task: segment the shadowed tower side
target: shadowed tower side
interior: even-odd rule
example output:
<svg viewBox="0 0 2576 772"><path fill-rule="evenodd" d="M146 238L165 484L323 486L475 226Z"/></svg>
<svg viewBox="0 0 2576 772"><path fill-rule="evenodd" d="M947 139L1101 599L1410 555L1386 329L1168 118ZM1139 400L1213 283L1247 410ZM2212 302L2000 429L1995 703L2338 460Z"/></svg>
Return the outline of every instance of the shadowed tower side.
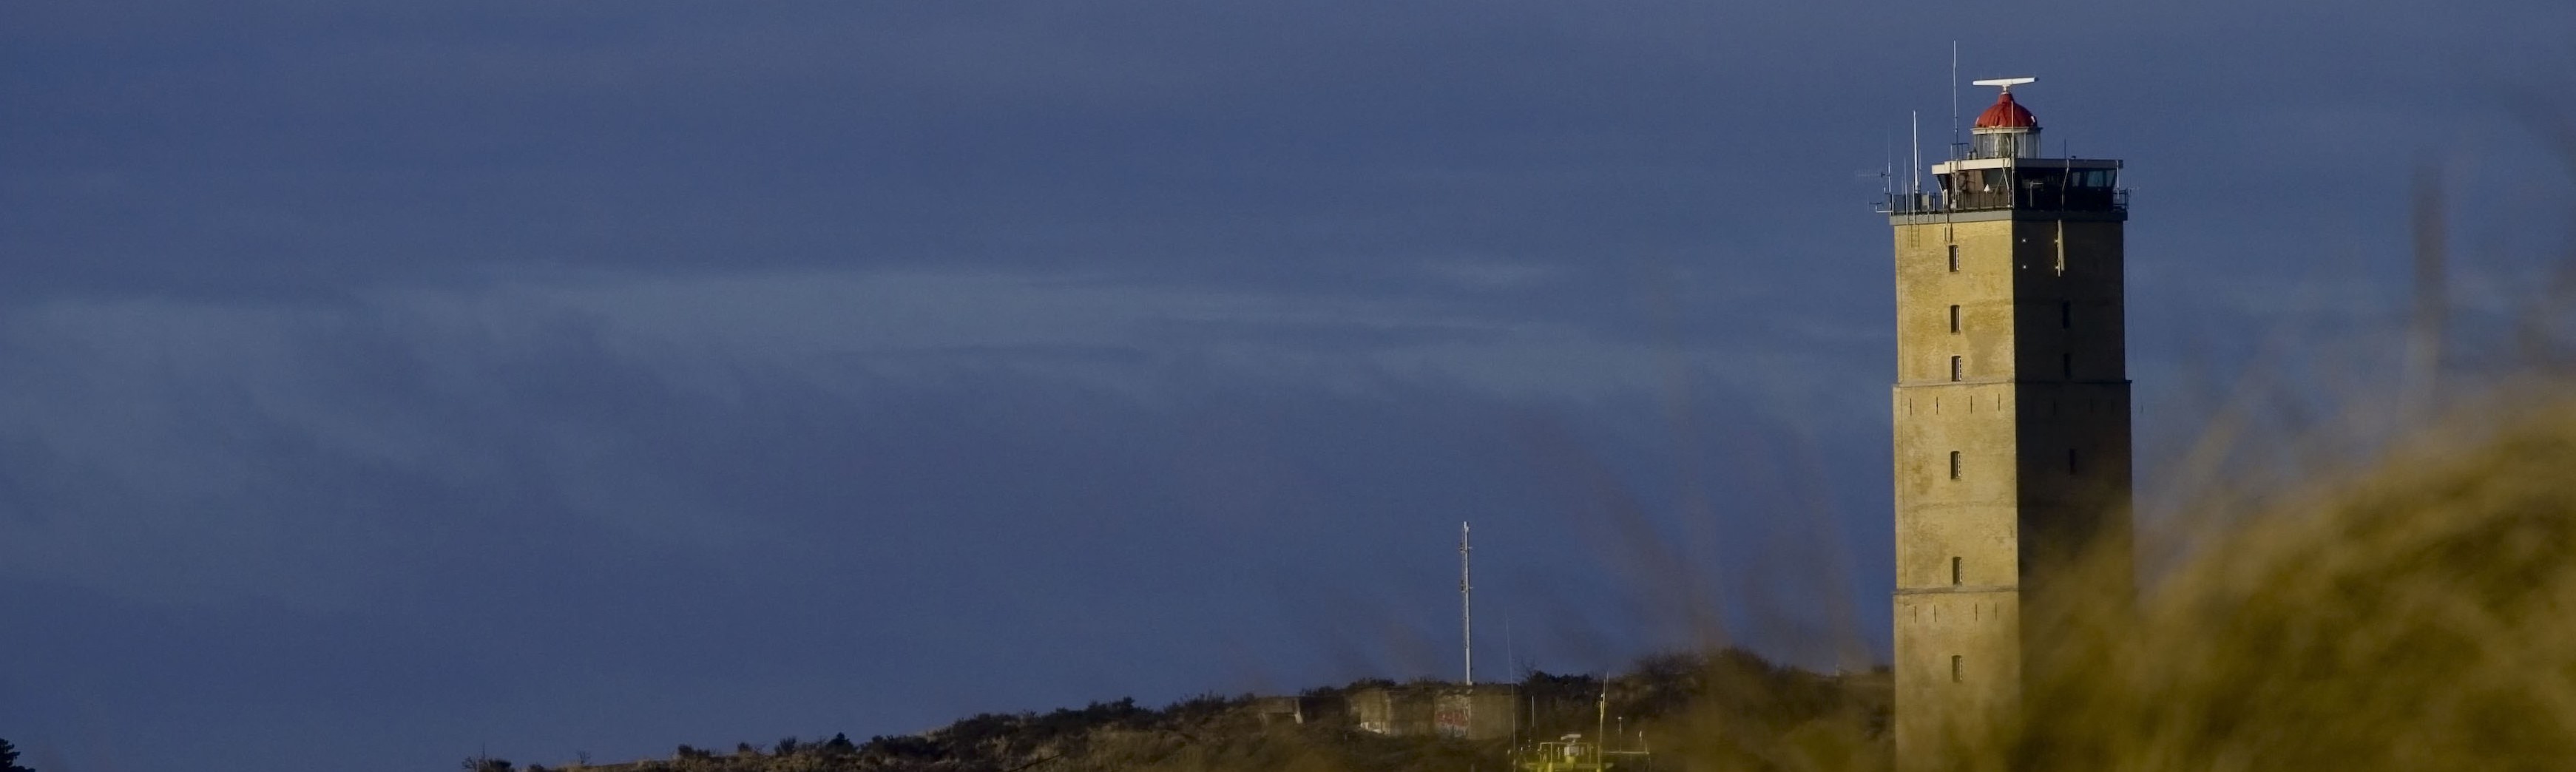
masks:
<svg viewBox="0 0 2576 772"><path fill-rule="evenodd" d="M1896 572L1894 633L1897 760L1902 771L1946 768L1951 743L2016 716L2041 629L2023 622L2054 617L2049 604L2107 602L2101 583L2076 580L2065 558L2094 547L2126 559L2130 530L2130 391L2125 369L2123 229L2127 214L2115 159L2040 158L2040 126L2009 89L2030 79L1978 82L2005 90L1976 121L1972 143L1957 158L1932 166L1933 190L1892 195L1899 359L1893 396Z"/></svg>

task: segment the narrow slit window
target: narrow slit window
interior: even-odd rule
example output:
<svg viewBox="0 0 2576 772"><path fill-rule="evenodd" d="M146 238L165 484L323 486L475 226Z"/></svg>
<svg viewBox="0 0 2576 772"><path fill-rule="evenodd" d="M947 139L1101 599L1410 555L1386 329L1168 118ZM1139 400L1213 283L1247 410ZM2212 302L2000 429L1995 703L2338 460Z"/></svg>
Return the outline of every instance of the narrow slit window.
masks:
<svg viewBox="0 0 2576 772"><path fill-rule="evenodd" d="M1959 249L1957 245L1954 244L1947 246L1948 271L1952 273L1957 273L1960 269L1960 264Z"/></svg>
<svg viewBox="0 0 2576 772"><path fill-rule="evenodd" d="M1950 367L1949 380L1954 381L1961 381L1963 374L1963 364L1962 357L1953 355L1950 359Z"/></svg>
<svg viewBox="0 0 2576 772"><path fill-rule="evenodd" d="M1953 334L1957 334L1961 332L1961 306L1952 304L1949 308L1949 332Z"/></svg>
<svg viewBox="0 0 2576 772"><path fill-rule="evenodd" d="M1952 679L1954 683L1964 683L1963 655L1953 655L1950 662Z"/></svg>
<svg viewBox="0 0 2576 772"><path fill-rule="evenodd" d="M2071 329L2071 301L2062 301L2060 310L2061 312L2061 329Z"/></svg>
<svg viewBox="0 0 2576 772"><path fill-rule="evenodd" d="M1962 584L1963 568L1963 561L1961 557L1953 556L1951 563L1951 585L1957 586Z"/></svg>
<svg viewBox="0 0 2576 772"><path fill-rule="evenodd" d="M1956 480L1961 478L1962 456L1960 451L1950 451L1948 458L1948 475L1950 479Z"/></svg>

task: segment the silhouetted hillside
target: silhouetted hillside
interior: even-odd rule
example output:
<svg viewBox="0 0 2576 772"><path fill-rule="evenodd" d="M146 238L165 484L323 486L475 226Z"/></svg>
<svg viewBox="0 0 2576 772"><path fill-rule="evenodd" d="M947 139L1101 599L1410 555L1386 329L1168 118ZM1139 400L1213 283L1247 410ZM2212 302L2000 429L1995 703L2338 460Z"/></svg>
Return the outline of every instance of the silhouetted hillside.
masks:
<svg viewBox="0 0 2576 772"><path fill-rule="evenodd" d="M16 764L19 754L14 745L5 740L0 740L0 772L33 772L33 770Z"/></svg>
<svg viewBox="0 0 2576 772"><path fill-rule="evenodd" d="M1455 689L1443 683L1366 680L1289 697L1203 696L1152 709L1126 699L1042 713L981 714L920 735L878 736L859 743L837 735L821 742L788 738L763 745L739 743L731 751L680 746L670 758L611 764L526 767L531 772L552 769L627 772L1085 772L1116 770L1301 770L1348 772L1423 772L1505 768L1516 744L1577 733L1593 737L1605 723L1626 729L1613 748L1670 749L1700 757L1740 758L1744 769L1787 768L1812 763L1811 754L1781 742L1802 737L1831 737L1837 754L1882 747L1890 700L1884 672L1837 676L1778 666L1742 651L1653 657L1605 684L1598 677L1532 672L1517 685L1511 736L1471 740L1432 732L1395 736L1365 729L1352 708L1354 694ZM492 772L517 769L509 761L469 758L466 769Z"/></svg>

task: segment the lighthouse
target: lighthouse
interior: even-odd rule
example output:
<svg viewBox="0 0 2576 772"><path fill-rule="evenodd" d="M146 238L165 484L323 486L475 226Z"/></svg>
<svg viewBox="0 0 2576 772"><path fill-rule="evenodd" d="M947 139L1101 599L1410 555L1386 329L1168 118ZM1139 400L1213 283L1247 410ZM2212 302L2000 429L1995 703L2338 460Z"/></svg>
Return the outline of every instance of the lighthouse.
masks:
<svg viewBox="0 0 2576 772"><path fill-rule="evenodd" d="M1894 232L1898 363L1892 392L1895 538L1894 641L1895 739L1899 770L1946 768L1956 744L2020 718L2025 683L2043 667L2054 620L2076 604L2122 602L2131 530L2131 402L2125 362L2123 229L2129 213L2118 160L2046 156L2039 122L2013 91L2034 78L1976 81L2001 91L1977 117L1969 140L1929 169L1929 186L1892 194L1885 208ZM2103 587L2104 575L2117 575L2119 587ZM2094 572L2078 576L2079 557Z"/></svg>

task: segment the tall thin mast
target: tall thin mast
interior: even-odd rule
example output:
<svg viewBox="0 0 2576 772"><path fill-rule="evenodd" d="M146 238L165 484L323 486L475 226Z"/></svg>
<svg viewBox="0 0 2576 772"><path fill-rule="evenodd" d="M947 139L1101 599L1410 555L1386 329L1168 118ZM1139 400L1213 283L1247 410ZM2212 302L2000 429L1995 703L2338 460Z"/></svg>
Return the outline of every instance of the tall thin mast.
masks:
<svg viewBox="0 0 2576 772"><path fill-rule="evenodd" d="M1596 733L1594 741L1594 759L1597 767L1606 766L1607 720L1607 685L1609 681L1609 674L1605 672L1600 678L1600 695L1597 703L1596 726Z"/></svg>
<svg viewBox="0 0 2576 772"><path fill-rule="evenodd" d="M1464 685L1473 687L1472 633L1472 606L1470 562L1469 523L1462 521L1459 551L1461 559L1462 632L1464 673Z"/></svg>
<svg viewBox="0 0 2576 772"><path fill-rule="evenodd" d="M1951 68L1949 82L1952 112L1952 134L1950 156L1951 160L1957 160L1958 148L1961 143L1960 130L1960 111L1957 84L1958 84L1958 65L1959 61L1958 44L1954 39L1951 46Z"/></svg>
<svg viewBox="0 0 2576 772"><path fill-rule="evenodd" d="M1893 159L1892 136L1885 142L1885 167L1882 174L1883 200L1892 206L1894 202Z"/></svg>

